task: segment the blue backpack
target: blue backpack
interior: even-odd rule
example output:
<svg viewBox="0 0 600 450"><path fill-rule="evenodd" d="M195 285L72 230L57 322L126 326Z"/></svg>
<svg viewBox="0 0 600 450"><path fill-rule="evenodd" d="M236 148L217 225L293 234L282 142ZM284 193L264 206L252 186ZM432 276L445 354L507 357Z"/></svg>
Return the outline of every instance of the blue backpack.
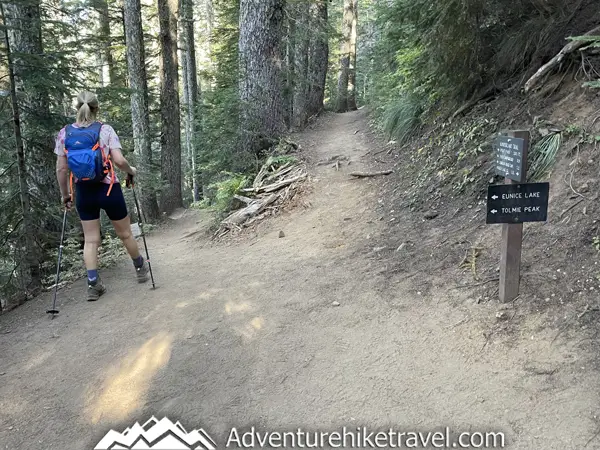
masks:
<svg viewBox="0 0 600 450"><path fill-rule="evenodd" d="M86 127L75 127L69 124L66 128L65 149L69 169L76 178L78 182L90 183L91 182L101 182L111 170L111 166L108 155L104 155L99 143L102 122L95 122Z"/></svg>

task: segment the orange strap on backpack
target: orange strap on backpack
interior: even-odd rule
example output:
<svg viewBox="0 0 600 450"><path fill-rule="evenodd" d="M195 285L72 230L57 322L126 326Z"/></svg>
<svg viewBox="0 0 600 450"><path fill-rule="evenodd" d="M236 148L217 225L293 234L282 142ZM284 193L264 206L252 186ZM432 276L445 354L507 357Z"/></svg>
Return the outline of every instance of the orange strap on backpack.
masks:
<svg viewBox="0 0 600 450"><path fill-rule="evenodd" d="M116 178L114 168L110 154L110 152L107 156L102 149L103 160L106 168L104 172L106 175L110 174L110 186L107 193L107 196L109 196L111 192Z"/></svg>

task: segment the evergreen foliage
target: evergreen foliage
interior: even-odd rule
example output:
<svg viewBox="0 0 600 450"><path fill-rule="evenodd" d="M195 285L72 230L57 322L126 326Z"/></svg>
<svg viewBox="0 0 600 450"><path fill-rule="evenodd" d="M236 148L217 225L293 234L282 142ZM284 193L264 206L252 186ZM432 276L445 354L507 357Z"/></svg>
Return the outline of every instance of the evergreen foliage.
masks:
<svg viewBox="0 0 600 450"><path fill-rule="evenodd" d="M115 0L0 0L5 21L2 30L11 46L10 50L2 38L0 66L0 139L0 280L0 310L32 297L43 284L52 283L62 216L60 197L55 174L54 139L60 129L75 119L73 100L82 89L96 92L100 101L100 120L113 126L120 138L125 156L136 166L143 167L141 206L150 205L167 192L174 193L172 180L182 179L182 200L186 206L194 202L193 185L199 182L201 205L211 205L221 213L232 207L232 197L258 169L270 154L275 154L279 136L264 136L265 147L255 154L241 153L240 122L246 106L240 104L240 29L249 25L240 21L240 0L193 0L191 13L180 6L177 19L180 37L182 24L192 22L199 84L194 113L190 115L182 81L187 69L184 58L178 54L179 93L181 108L180 120L164 114L167 98L160 98L159 69L165 65L159 47L159 17L156 0L125 3ZM323 88L318 86L319 72L308 73L307 61L312 69L321 62L311 59L316 55L327 57L326 49L314 47L318 37L325 41L336 25L315 23L317 17L327 17L324 0L295 0L296 7L304 12L302 26L297 29L295 38L303 40L304 46L296 49L297 86L302 86L302 92L284 92L286 102L294 97L301 106L308 97L321 103ZM129 72L139 68L128 66L125 18L125 6L141 14L145 78L147 93L149 132L145 134L151 146L135 147ZM74 211L69 217L64 268L75 276L79 266L81 274L80 248L84 237ZM162 141L166 124L180 122L181 126L173 132L185 138L181 158L181 172L176 165L165 172ZM13 58L17 107L20 117L19 129L23 138L21 157L24 167L20 170L8 71L8 56ZM118 254L118 246L107 218L102 216L104 261L112 261ZM310 104L295 124L302 127L310 114L318 113L322 105ZM255 18L263 22L257 29L267 31L272 24L267 16ZM281 62L266 55L265 61L275 66ZM165 31L176 35L172 19ZM152 219L157 218L159 211L146 208ZM131 194L125 189L126 200L132 206ZM173 12L177 2L169 1L169 11ZM281 67L282 74L295 67ZM177 42L181 49L185 48L185 42ZM189 130L194 130L188 145ZM286 3L276 0L274 6Z"/></svg>

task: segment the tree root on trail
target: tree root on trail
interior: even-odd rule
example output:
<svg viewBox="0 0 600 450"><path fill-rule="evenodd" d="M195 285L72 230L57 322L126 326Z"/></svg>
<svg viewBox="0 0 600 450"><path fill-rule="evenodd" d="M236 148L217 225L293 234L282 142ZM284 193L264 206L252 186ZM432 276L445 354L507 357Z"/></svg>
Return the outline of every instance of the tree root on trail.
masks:
<svg viewBox="0 0 600 450"><path fill-rule="evenodd" d="M392 174L394 172L391 170L385 170L387 171L371 172L373 173L363 172L353 172L349 174L350 176L358 178L364 178L371 177L384 176Z"/></svg>

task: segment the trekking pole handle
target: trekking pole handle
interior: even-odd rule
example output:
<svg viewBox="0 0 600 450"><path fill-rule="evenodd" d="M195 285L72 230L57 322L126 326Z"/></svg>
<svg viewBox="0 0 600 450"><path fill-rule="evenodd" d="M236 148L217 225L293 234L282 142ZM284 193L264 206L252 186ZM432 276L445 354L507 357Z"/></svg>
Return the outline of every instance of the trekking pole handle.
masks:
<svg viewBox="0 0 600 450"><path fill-rule="evenodd" d="M126 187L129 188L133 188L134 186L134 177L133 175L128 173L126 179Z"/></svg>

